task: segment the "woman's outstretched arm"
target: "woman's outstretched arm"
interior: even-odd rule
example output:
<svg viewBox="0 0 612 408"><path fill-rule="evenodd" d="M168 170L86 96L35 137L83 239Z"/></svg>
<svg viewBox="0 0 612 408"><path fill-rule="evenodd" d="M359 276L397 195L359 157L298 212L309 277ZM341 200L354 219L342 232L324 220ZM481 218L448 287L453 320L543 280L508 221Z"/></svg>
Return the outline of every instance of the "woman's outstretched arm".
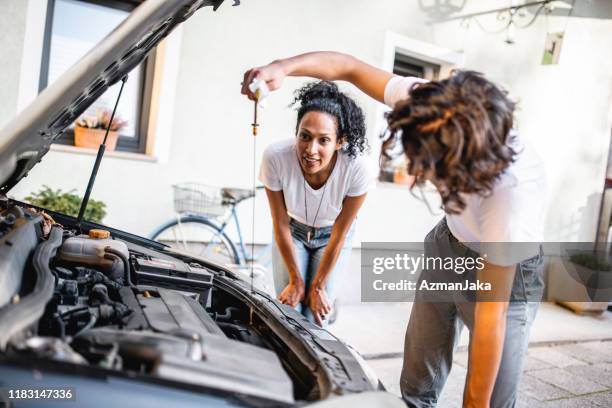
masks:
<svg viewBox="0 0 612 408"><path fill-rule="evenodd" d="M317 51L277 60L263 66L249 69L244 75L241 92L254 101L254 96L247 86L256 78L265 81L271 91L280 88L285 76L306 76L326 80L344 80L352 83L365 93L380 102L384 102L384 91L387 83L393 74L368 64L352 56L342 53L327 51Z"/></svg>

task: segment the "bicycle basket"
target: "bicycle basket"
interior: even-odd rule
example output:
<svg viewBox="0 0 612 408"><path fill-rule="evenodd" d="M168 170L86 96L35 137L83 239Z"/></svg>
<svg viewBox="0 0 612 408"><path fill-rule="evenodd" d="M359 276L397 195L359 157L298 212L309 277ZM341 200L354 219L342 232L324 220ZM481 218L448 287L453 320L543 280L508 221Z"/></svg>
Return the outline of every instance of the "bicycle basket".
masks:
<svg viewBox="0 0 612 408"><path fill-rule="evenodd" d="M173 185L174 195L174 208L177 213L191 213L200 215L211 218L218 217L224 214L227 209L222 197L220 188L196 183L184 183Z"/></svg>

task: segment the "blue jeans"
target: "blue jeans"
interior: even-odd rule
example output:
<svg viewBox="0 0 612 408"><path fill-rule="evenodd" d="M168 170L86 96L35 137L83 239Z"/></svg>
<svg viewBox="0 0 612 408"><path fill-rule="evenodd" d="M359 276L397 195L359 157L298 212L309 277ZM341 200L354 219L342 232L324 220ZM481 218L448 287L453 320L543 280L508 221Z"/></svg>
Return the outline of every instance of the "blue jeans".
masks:
<svg viewBox="0 0 612 408"><path fill-rule="evenodd" d="M454 301L426 301L417 293L410 317L405 339L403 367L400 382L402 397L409 407L435 407L443 387L452 367L454 349L465 325L471 332L474 326L474 316L475 302L459 298ZM542 253L518 264L506 318L506 330L501 362L490 403L490 408L515 408L517 391L522 372L523 358L527 350L530 329L540 303L535 300L541 297L543 289L541 274L543 266L543 258ZM457 241L448 228L445 218L441 220L428 235L425 241L436 245L428 247L440 250L447 256L457 249ZM442 273L437 278L434 271L426 279L443 281L448 278ZM439 255L437 253L429 253L426 245L425 256ZM424 277L424 271L419 278L417 288Z"/></svg>
<svg viewBox="0 0 612 408"><path fill-rule="evenodd" d="M305 285L305 295L307 295L310 286L315 276L331 234L331 227L317 228L311 237L310 243L307 239L307 226L291 218L290 227L297 266ZM344 243L335 265L329 276L326 285L326 292L328 300L332 305L336 298L335 286L338 279L347 267L352 247L352 238L355 227L354 222L344 239ZM273 273L275 288L277 295L286 287L289 282L288 270L277 245L275 243L272 257L273 263ZM303 303L296 305L296 310L314 323L314 318L309 308Z"/></svg>

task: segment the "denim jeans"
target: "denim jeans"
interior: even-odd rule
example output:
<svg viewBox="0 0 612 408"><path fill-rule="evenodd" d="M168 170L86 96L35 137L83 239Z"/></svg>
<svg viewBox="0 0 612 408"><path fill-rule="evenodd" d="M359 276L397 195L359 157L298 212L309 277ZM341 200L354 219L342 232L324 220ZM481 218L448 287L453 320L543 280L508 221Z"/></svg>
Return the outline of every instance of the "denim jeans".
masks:
<svg viewBox="0 0 612 408"><path fill-rule="evenodd" d="M290 227L297 266L305 285L305 300L296 306L296 310L313 322L314 318L308 306L304 303L310 286L315 276L331 234L331 227L315 229L311 236L310 242L307 241L308 226L290 218ZM326 292L328 301L333 304L336 299L336 285L339 278L341 279L349 260L352 247L352 238L355 227L355 221L347 233L341 250L335 265L328 278L326 285ZM277 245L275 243L272 257L273 263L273 273L275 288L277 295L284 289L289 282L288 270Z"/></svg>
<svg viewBox="0 0 612 408"><path fill-rule="evenodd" d="M405 339L403 365L400 382L402 397L409 407L435 407L441 392L452 366L454 350L464 325L472 332L474 325L474 315L475 303L459 296L456 301L426 301L417 293L410 317ZM490 403L490 408L507 408L516 406L517 389L522 372L523 359L527 349L530 329L540 303L532 300L541 297L543 287L541 273L544 255L540 254L517 265L506 321L506 330L501 362ZM427 235L426 242L434 242L434 246L448 252L458 248L457 241L448 228L445 218ZM437 254L428 254L427 248L425 256L434 256ZM419 277L418 287L424 276ZM432 276L428 274L427 279L432 281Z"/></svg>

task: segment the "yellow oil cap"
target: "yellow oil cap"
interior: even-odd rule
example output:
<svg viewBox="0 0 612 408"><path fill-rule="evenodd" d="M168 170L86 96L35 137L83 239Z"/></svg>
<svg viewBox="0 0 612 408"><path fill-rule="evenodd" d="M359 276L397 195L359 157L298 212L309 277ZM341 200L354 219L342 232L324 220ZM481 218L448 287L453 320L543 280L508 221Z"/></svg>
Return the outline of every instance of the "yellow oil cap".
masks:
<svg viewBox="0 0 612 408"><path fill-rule="evenodd" d="M90 238L101 239L105 239L110 237L110 233L108 230L96 229L91 229L88 234Z"/></svg>

